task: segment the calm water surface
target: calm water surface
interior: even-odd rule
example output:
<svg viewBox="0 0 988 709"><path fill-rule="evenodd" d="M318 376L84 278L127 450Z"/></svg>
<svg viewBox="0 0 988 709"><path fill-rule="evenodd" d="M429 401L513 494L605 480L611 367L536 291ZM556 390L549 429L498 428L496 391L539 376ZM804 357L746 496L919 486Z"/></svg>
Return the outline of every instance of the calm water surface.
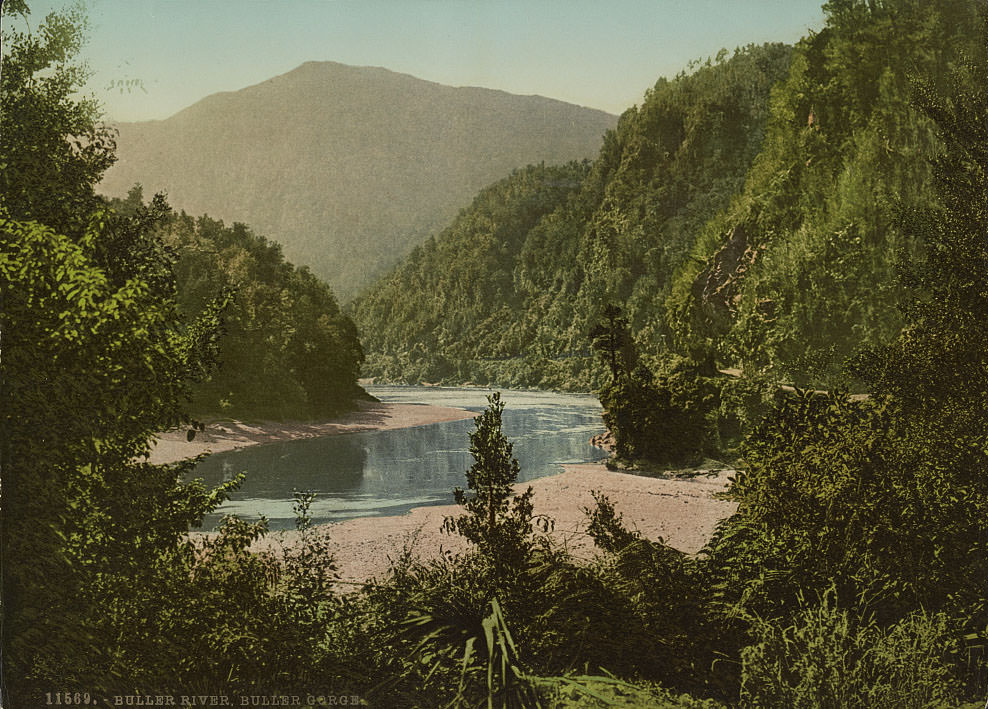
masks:
<svg viewBox="0 0 988 709"><path fill-rule="evenodd" d="M309 511L316 523L338 521L356 517L403 514L414 507L452 503L452 488L466 486L465 473L473 461L469 451L469 433L475 428L472 419L387 431L365 432L254 446L238 451L212 455L199 465L195 474L214 486L240 472L248 474L245 482L215 514L206 517L204 529L214 529L224 514L236 514L252 520L264 515L274 530L294 527L293 490L313 490L318 494ZM561 472L562 464L593 461L606 457L604 452L589 445L589 437L604 431L596 397L538 392L502 391L505 407L503 421L505 433L514 444L514 453L521 465L521 481ZM486 406L487 390L420 387L368 387L368 391L385 402L416 403L463 408L480 413Z"/></svg>

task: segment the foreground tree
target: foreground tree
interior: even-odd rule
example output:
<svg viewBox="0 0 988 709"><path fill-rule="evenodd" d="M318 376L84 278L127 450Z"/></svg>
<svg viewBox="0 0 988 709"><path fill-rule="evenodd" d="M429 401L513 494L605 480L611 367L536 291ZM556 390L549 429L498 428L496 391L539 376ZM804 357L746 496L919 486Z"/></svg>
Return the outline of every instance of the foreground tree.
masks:
<svg viewBox="0 0 988 709"><path fill-rule="evenodd" d="M206 371L214 354L219 309L210 307L198 321L182 324L176 313L170 257L151 232L168 210L160 199L128 218L103 209L93 187L113 158L110 132L97 124L97 106L91 99L73 99L86 73L73 60L84 39L83 17L76 9L48 14L34 34L4 30L0 158L3 187L0 197L0 325L4 349L0 373L3 403L0 437L4 623L2 640L7 699L12 706L37 706L45 689L92 691L136 684L141 676L137 669L156 645L153 619L161 614L172 568L185 556L181 536L223 497L179 480L192 466L157 467L137 462L148 453L150 434L189 421L184 413L190 379ZM21 4L4 3L4 14L27 9Z"/></svg>
<svg viewBox="0 0 988 709"><path fill-rule="evenodd" d="M10 220L0 213L0 291L3 301L0 330L3 334L2 492L5 620L4 655L11 695L30 706L32 691L72 677L76 688L100 688L118 671L120 632L130 624L142 625L152 616L147 583L162 569L168 555L178 554L182 535L222 499L198 486L178 482L191 466L161 467L134 462L148 453L150 434L189 421L183 414L189 373L202 370L217 316L214 311L193 327L179 329L173 305L159 300L153 288L137 275L119 288L94 261L92 243L104 235L95 225L81 245L36 223Z"/></svg>
<svg viewBox="0 0 988 709"><path fill-rule="evenodd" d="M488 397L489 406L481 415L475 418L476 430L470 434L470 451L476 461L467 472L467 484L473 495L469 497L466 491L456 487L454 493L455 501L466 509L465 515L445 519L444 530L453 533L459 533L476 546L481 555L489 561L495 570L495 576L506 577L511 570L517 570L522 562L528 557L533 544L532 535L533 512L532 499L534 492L530 486L522 495L515 495L512 488L519 474L519 464L512 454L513 445L502 432L502 414L505 407L498 391Z"/></svg>
<svg viewBox="0 0 988 709"><path fill-rule="evenodd" d="M25 2L3 2L3 70L0 74L0 190L7 213L14 219L36 219L59 233L79 237L88 226L88 218L98 202L94 186L114 161L115 131L100 122L100 108L94 97L77 98L89 77L89 70L76 59L86 39L87 21L81 5L48 14L39 24L36 32L18 31L12 27L14 14L28 15Z"/></svg>

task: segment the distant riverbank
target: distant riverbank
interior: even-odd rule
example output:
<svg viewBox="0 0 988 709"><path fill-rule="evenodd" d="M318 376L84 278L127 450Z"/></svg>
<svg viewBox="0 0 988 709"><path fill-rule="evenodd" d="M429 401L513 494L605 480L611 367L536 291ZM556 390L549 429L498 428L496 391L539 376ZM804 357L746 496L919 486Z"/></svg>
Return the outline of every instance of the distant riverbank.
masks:
<svg viewBox="0 0 988 709"><path fill-rule="evenodd" d="M356 410L339 417L322 422L270 422L248 423L236 421L221 421L206 424L205 431L197 433L193 441L188 441L186 429L166 432L158 435L149 462L156 464L165 464L207 453L219 453L258 444L369 431L398 429L471 418L477 414L458 408L407 403L392 403L359 401Z"/></svg>

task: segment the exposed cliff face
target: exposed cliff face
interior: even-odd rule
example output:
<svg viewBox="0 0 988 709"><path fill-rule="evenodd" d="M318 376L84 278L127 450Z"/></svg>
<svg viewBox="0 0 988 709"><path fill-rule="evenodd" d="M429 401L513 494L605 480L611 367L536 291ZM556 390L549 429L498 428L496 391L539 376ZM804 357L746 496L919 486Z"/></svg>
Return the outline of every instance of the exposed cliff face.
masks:
<svg viewBox="0 0 988 709"><path fill-rule="evenodd" d="M311 61L288 73L239 91L212 95L166 120L119 125L118 163L108 171L99 189L110 196L124 196L133 183L142 182L145 194L166 190L172 205L189 213L242 222L284 246L285 255L294 263L309 266L345 300L408 253L430 233L444 227L482 187L526 164L552 164L593 157L599 150L604 132L616 124L616 116L537 96L518 96L482 88L455 88L380 69Z"/></svg>
<svg viewBox="0 0 988 709"><path fill-rule="evenodd" d="M706 316L716 323L727 325L741 298L741 286L745 273L755 261L758 250L749 244L747 231L742 223L734 226L726 237L723 245L713 256L694 282L692 291L694 299Z"/></svg>

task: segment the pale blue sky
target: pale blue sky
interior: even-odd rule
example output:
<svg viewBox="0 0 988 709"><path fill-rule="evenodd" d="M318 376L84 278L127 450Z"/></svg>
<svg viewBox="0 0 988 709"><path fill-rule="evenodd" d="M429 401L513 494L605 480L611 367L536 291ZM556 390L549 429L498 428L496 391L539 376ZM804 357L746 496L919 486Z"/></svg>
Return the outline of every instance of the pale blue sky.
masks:
<svg viewBox="0 0 988 709"><path fill-rule="evenodd" d="M213 92L239 89L289 71L309 59L382 67L453 86L482 86L522 94L538 94L617 113L637 103L660 76L675 76L691 59L712 56L721 48L768 41L793 42L824 23L820 0L291 0L86 0L92 25L91 40L83 52L95 74L90 85L112 120L163 119ZM50 8L64 5L58 0L30 0L33 27ZM145 90L111 89L132 78L142 80Z"/></svg>

